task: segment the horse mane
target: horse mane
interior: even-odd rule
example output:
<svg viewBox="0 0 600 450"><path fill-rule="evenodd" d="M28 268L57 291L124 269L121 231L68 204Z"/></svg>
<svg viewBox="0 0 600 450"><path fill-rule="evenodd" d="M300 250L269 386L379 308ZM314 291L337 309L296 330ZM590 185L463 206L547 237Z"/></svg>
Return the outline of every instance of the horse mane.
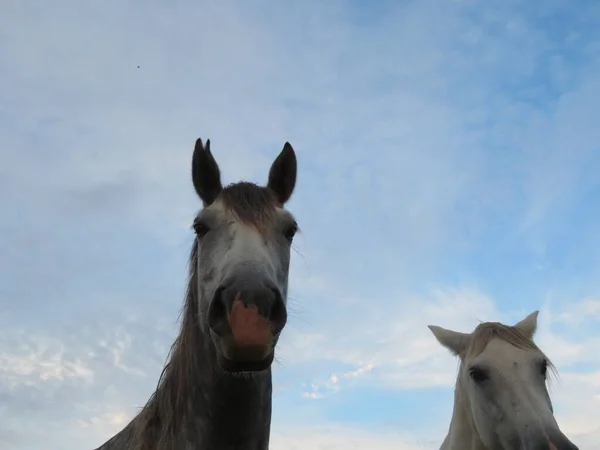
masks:
<svg viewBox="0 0 600 450"><path fill-rule="evenodd" d="M136 418L136 422L133 432L136 445L135 450L146 450L164 447L175 441L176 432L182 425L190 393L190 387L194 385L192 377L197 377L197 373L194 369L199 367L201 363L197 346L202 340L198 319L198 306L197 263L198 245L195 239L190 253L188 282L183 309L181 313L182 319L180 332L171 347L167 358L167 362L162 370L156 389Z"/></svg>

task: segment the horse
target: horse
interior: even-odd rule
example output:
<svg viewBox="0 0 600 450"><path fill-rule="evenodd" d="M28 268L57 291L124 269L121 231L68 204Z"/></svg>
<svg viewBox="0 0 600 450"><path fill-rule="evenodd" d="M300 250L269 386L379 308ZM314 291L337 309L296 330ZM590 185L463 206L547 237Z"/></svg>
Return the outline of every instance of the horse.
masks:
<svg viewBox="0 0 600 450"><path fill-rule="evenodd" d="M556 368L532 340L537 328L538 310L512 326L494 322L484 322L479 324L472 333L457 332L432 325L428 326L439 343L460 359L460 364L455 389L453 414L447 435L439 450L575 450L579 449L561 432L554 416L553 408L546 384L549 370L556 373Z"/></svg>
<svg viewBox="0 0 600 450"><path fill-rule="evenodd" d="M193 222L195 236L190 255L188 281L179 334L172 346L155 391L140 412L117 434L96 450L267 450L269 445L272 405L272 366L276 345L287 320L287 295L291 244L299 227L292 214L284 208L295 188L297 168L296 154L288 141L271 165L266 186L242 181L223 187L219 167L211 152L209 140L197 139L192 158L192 183L203 205Z"/></svg>

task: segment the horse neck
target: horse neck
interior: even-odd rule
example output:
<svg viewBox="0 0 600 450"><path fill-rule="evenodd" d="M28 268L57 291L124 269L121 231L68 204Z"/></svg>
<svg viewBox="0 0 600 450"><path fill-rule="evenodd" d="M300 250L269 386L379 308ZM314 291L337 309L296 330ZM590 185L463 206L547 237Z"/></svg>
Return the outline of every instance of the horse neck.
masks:
<svg viewBox="0 0 600 450"><path fill-rule="evenodd" d="M476 430L464 388L459 375L456 384L454 398L453 414L447 435L439 450L486 450Z"/></svg>
<svg viewBox="0 0 600 450"><path fill-rule="evenodd" d="M217 364L215 348L208 331L200 326L197 311L198 301L192 297L187 298L181 332L174 346L172 357L165 370L164 376L155 395L159 442L161 435L166 437L166 442L181 442L176 448L196 448L204 450L267 450L269 441L272 400L272 379L271 370L251 375L234 375L223 372ZM174 448L166 443L165 448Z"/></svg>
<svg viewBox="0 0 600 450"><path fill-rule="evenodd" d="M267 450L269 445L272 399L272 377L270 369L254 375L232 375L223 372L217 365L215 350L209 335L199 325L195 299L187 297L181 331L171 350L171 356L161 376L158 388L139 415L121 432L98 450L193 450Z"/></svg>

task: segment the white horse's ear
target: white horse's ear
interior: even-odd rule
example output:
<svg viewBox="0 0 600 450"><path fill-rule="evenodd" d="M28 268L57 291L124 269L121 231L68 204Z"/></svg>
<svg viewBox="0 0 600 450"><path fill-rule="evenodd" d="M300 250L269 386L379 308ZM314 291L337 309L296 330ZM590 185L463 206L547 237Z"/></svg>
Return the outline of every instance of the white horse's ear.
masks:
<svg viewBox="0 0 600 450"><path fill-rule="evenodd" d="M522 320L513 326L518 329L527 337L531 339L535 333L537 328L537 320L539 311L535 311L530 314Z"/></svg>
<svg viewBox="0 0 600 450"><path fill-rule="evenodd" d="M442 328L442 327L432 325L428 325L428 327L432 332L440 344L452 352L456 356L463 354L467 349L470 342L470 334L458 332Z"/></svg>

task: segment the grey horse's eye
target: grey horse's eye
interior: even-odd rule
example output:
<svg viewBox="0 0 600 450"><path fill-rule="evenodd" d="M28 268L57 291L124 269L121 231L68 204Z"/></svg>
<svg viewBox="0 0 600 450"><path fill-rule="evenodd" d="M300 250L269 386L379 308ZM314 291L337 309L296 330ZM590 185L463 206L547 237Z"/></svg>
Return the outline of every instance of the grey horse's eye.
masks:
<svg viewBox="0 0 600 450"><path fill-rule="evenodd" d="M288 241L292 241L296 233L297 233L298 227L296 223L294 223L290 225L284 230L284 235Z"/></svg>
<svg viewBox="0 0 600 450"><path fill-rule="evenodd" d="M548 363L547 360L543 360L540 369L541 374L545 379L547 376Z"/></svg>
<svg viewBox="0 0 600 450"><path fill-rule="evenodd" d="M201 222L196 222L193 224L193 228L197 236L201 238L205 236L210 230L210 228L205 224Z"/></svg>

